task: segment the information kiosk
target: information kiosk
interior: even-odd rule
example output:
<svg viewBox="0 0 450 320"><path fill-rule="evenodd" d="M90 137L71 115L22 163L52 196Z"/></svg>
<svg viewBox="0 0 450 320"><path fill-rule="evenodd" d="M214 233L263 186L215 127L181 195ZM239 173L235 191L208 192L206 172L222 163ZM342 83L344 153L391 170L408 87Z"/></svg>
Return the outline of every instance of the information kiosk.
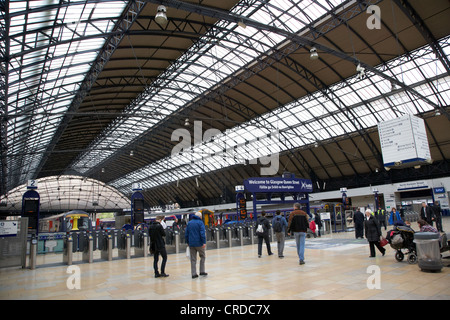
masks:
<svg viewBox="0 0 450 320"><path fill-rule="evenodd" d="M131 224L133 227L139 224L144 223L144 197L142 193L142 185L139 183L134 183L133 186L133 190L132 188L133 193L131 197Z"/></svg>
<svg viewBox="0 0 450 320"><path fill-rule="evenodd" d="M37 183L36 180L29 180L27 186L27 191L23 194L22 201L22 217L28 217L28 232L32 234L38 235L39 227L39 218L40 198L40 194L36 191L37 187Z"/></svg>

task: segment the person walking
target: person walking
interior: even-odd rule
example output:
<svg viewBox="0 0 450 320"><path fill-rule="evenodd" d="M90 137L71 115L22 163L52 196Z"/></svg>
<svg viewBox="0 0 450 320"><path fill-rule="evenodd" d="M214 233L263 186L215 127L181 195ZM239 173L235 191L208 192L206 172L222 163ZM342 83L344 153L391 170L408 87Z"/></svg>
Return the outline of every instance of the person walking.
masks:
<svg viewBox="0 0 450 320"><path fill-rule="evenodd" d="M289 217L288 228L288 236L292 232L295 238L297 250L299 258L299 264L301 265L305 264L305 259L304 255L305 247L305 241L307 230L309 225L308 222L307 213L300 209L300 203L294 203L294 209L291 213Z"/></svg>
<svg viewBox="0 0 450 320"><path fill-rule="evenodd" d="M439 201L435 201L434 206L432 207L435 218L436 224L436 228L438 231L443 232L442 223L442 211L440 206Z"/></svg>
<svg viewBox="0 0 450 320"><path fill-rule="evenodd" d="M378 220L381 229L381 226L384 226L385 228L385 230L387 230L386 219L386 214L384 209L382 208L380 208L377 210L376 217Z"/></svg>
<svg viewBox="0 0 450 320"><path fill-rule="evenodd" d="M200 276L207 276L207 273L205 271L206 249L206 231L205 226L202 220L202 212L197 212L192 218L187 225L185 232L185 239L190 251L191 273L193 279L198 278L197 270L196 266L197 262L197 253L199 254L200 260Z"/></svg>
<svg viewBox="0 0 450 320"><path fill-rule="evenodd" d="M423 220L427 221L429 225L433 226L434 214L433 210L428 206L426 202L422 202L422 207L420 212L420 216Z"/></svg>
<svg viewBox="0 0 450 320"><path fill-rule="evenodd" d="M358 208L354 215L355 233L355 238L357 239L361 238L362 240L364 236L364 215Z"/></svg>
<svg viewBox="0 0 450 320"><path fill-rule="evenodd" d="M372 213L370 209L367 209L365 213L366 215L366 219L364 223L366 237L369 243L370 251L370 257L376 257L375 250L375 245L384 257L386 251L387 250L380 245L381 229L378 220Z"/></svg>
<svg viewBox="0 0 450 320"><path fill-rule="evenodd" d="M277 241L277 245L278 253L279 258L284 258L283 251L284 253L285 239L285 235L287 224L287 223L286 219L282 216L281 217L281 212L282 211L278 210L276 212L276 216L273 218L272 223L273 230L274 230Z"/></svg>
<svg viewBox="0 0 450 320"><path fill-rule="evenodd" d="M395 209L397 208L393 207L389 218L389 224L392 225L396 225L396 223L403 222L400 213Z"/></svg>
<svg viewBox="0 0 450 320"><path fill-rule="evenodd" d="M323 225L322 226L322 222L318 213L314 213L314 220L317 227L318 235L318 237L321 237L321 229Z"/></svg>
<svg viewBox="0 0 450 320"><path fill-rule="evenodd" d="M267 218L265 217L266 215L265 211L262 211L260 217L258 217L256 226L257 224L256 234L258 237L258 258L261 258L262 252L262 245L263 241L265 241L267 249L268 255L273 255L270 244L269 237L270 224Z"/></svg>
<svg viewBox="0 0 450 320"><path fill-rule="evenodd" d="M165 242L164 237L165 239L166 234L162 225L161 226L161 222L164 216L157 216L155 220L151 222L149 226L150 246L150 251L154 256L154 261L153 265L155 274L155 278L162 277L168 277L169 275L165 273L165 268L167 261L167 252L165 246ZM161 274L158 270L158 266L159 256L160 254L162 258L161 269Z"/></svg>

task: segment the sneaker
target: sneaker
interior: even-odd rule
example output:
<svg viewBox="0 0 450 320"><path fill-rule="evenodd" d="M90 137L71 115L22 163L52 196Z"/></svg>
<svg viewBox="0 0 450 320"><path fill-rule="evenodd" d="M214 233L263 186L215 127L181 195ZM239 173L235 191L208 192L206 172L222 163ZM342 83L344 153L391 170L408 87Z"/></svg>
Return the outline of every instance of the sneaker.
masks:
<svg viewBox="0 0 450 320"><path fill-rule="evenodd" d="M169 275L164 273L162 273L161 272L160 277L169 277Z"/></svg>
<svg viewBox="0 0 450 320"><path fill-rule="evenodd" d="M306 263L302 260L301 259L299 264L301 265L304 265Z"/></svg>
<svg viewBox="0 0 450 320"><path fill-rule="evenodd" d="M261 258L261 255L258 255L258 258Z"/></svg>
<svg viewBox="0 0 450 320"><path fill-rule="evenodd" d="M205 273L200 273L200 276L206 276L209 274L207 273L203 272Z"/></svg>
<svg viewBox="0 0 450 320"><path fill-rule="evenodd" d="M192 278L193 279L200 277L196 274L197 275L193 275Z"/></svg>
<svg viewBox="0 0 450 320"><path fill-rule="evenodd" d="M270 256L274 254L272 253L267 254Z"/></svg>

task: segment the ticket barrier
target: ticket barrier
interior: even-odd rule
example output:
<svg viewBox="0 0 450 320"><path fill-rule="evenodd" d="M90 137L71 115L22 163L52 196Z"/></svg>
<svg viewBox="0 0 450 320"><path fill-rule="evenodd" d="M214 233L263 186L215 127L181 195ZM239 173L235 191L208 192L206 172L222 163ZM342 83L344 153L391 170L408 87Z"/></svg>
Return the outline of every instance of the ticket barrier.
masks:
<svg viewBox="0 0 450 320"><path fill-rule="evenodd" d="M255 237L254 231L254 227L253 225L249 225L248 229L249 231L250 244L252 245L255 244L255 240L254 235Z"/></svg>
<svg viewBox="0 0 450 320"><path fill-rule="evenodd" d="M220 248L220 244L219 229L216 227L211 227L207 229L207 241L206 248L209 249L218 249Z"/></svg>
<svg viewBox="0 0 450 320"><path fill-rule="evenodd" d="M78 238L79 244L79 249L82 253L82 261L88 263L92 263L93 261L94 241L93 236L89 233L85 232L81 232L83 233L80 233Z"/></svg>
<svg viewBox="0 0 450 320"><path fill-rule="evenodd" d="M135 230L134 235L134 240L135 248L134 250L135 256L140 257L147 257L149 250L149 239L148 235L147 230Z"/></svg>
<svg viewBox="0 0 450 320"><path fill-rule="evenodd" d="M176 231L174 232L175 244L175 253L185 252L188 246L187 243L185 243L184 233L183 233Z"/></svg>
<svg viewBox="0 0 450 320"><path fill-rule="evenodd" d="M63 250L63 263L69 265L69 266L73 264L73 245L74 241L72 236L73 235L69 234L62 240L64 241Z"/></svg>
<svg viewBox="0 0 450 320"><path fill-rule="evenodd" d="M98 233L97 238L97 249L101 251L101 259L103 260L112 261L112 252L114 239L113 238L113 234L107 233L108 232L102 230Z"/></svg>
<svg viewBox="0 0 450 320"><path fill-rule="evenodd" d="M36 269L37 248L38 242L38 241L34 235L33 235L31 239L30 246L30 258L29 256L30 269L32 270Z"/></svg>
<svg viewBox="0 0 450 320"><path fill-rule="evenodd" d="M180 251L180 233L177 231L174 232L175 246L175 252L177 255Z"/></svg>
<svg viewBox="0 0 450 320"><path fill-rule="evenodd" d="M127 230L120 230L117 235L117 242L118 254L119 258L131 259L131 237L130 233L127 232Z"/></svg>

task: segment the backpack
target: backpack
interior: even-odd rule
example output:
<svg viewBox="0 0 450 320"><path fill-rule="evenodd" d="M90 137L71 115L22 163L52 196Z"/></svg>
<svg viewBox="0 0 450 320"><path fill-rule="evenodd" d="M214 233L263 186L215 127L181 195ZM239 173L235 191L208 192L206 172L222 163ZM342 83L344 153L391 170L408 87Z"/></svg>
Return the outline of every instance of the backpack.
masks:
<svg viewBox="0 0 450 320"><path fill-rule="evenodd" d="M258 226L256 230L256 233L259 234L263 234L264 232L263 226L262 224L258 224Z"/></svg>
<svg viewBox="0 0 450 320"><path fill-rule="evenodd" d="M275 217L274 219L273 228L274 232L282 232L282 230L281 217Z"/></svg>

